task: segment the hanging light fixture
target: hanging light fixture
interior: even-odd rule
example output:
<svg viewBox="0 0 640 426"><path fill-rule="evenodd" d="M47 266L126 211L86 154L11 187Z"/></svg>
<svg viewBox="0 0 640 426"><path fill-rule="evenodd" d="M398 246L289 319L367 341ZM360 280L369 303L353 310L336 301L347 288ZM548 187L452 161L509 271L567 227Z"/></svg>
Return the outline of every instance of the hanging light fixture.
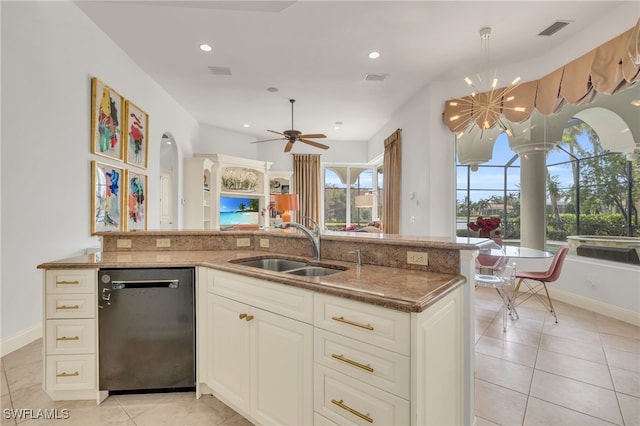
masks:
<svg viewBox="0 0 640 426"><path fill-rule="evenodd" d="M515 78L507 87L498 88L498 80L494 69L493 77L490 77L490 54L489 54L491 27L480 28L481 52L483 63L483 70L478 75L478 81L477 85L470 77L465 77L465 82L473 89L470 96L449 101L450 106L460 106L458 114L448 118L452 122L459 121L454 128L459 137L477 125L483 130L491 128L496 124L510 136L513 134L501 115L506 110L525 112L525 107L511 106L516 97L512 93L520 81L520 77Z"/></svg>

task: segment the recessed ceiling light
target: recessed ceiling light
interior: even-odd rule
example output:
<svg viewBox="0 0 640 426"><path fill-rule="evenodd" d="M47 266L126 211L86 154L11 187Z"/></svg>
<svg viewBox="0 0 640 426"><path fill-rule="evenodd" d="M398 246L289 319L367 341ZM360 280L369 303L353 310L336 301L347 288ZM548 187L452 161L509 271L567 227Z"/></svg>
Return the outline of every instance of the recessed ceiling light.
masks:
<svg viewBox="0 0 640 426"><path fill-rule="evenodd" d="M212 51L212 47L208 44L201 44L199 47L202 51L207 52L208 52Z"/></svg>
<svg viewBox="0 0 640 426"><path fill-rule="evenodd" d="M247 128L251 126L248 124L243 124L243 127Z"/></svg>
<svg viewBox="0 0 640 426"><path fill-rule="evenodd" d="M376 51L373 51L369 53L368 57L371 59L376 59L380 57L380 53Z"/></svg>

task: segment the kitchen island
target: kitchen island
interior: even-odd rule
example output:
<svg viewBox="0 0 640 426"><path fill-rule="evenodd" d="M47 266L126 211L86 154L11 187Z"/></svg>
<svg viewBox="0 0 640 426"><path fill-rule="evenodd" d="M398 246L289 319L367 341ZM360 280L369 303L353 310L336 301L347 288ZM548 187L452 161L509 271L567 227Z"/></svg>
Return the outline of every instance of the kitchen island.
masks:
<svg viewBox="0 0 640 426"><path fill-rule="evenodd" d="M472 370L469 355L469 334L473 331L468 310L470 294L465 278L476 246L475 241L455 242L399 238L363 238L359 235L323 235L322 261L313 263L308 256L307 240L299 235L276 232L159 232L103 234L103 252L42 264L46 272L46 297L57 295L55 280L74 281L68 277L79 274L86 281L95 280L98 268L119 268L196 267L197 367L197 395L210 392L257 424L341 424L346 422L396 424L466 424L472 412ZM45 362L45 389L55 399L103 399L107 395L98 391L95 364L92 370L90 352L74 355L84 360L89 377L79 385L69 371L56 372L54 364ZM297 276L237 264L239 260L267 258L296 259L341 270L327 276ZM428 253L429 265L406 264L410 252ZM46 359L60 357L55 347L45 346ZM355 265L354 250L362 250L362 266ZM93 357L100 339L95 335ZM60 291L71 291L66 283ZM91 305L82 316L90 316Z"/></svg>

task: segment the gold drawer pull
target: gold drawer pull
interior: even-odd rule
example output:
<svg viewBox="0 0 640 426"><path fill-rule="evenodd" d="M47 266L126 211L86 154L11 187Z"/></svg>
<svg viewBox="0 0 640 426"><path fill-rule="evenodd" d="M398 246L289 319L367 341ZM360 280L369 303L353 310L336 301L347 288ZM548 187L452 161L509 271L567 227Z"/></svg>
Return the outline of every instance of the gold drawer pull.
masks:
<svg viewBox="0 0 640 426"><path fill-rule="evenodd" d="M75 377L80 375L81 374L77 371L73 372L75 373L68 373L64 372L60 373L57 374L57 377Z"/></svg>
<svg viewBox="0 0 640 426"><path fill-rule="evenodd" d="M68 281L64 280L66 281L56 281L56 285L80 285L80 281L77 280L73 281Z"/></svg>
<svg viewBox="0 0 640 426"><path fill-rule="evenodd" d="M372 418L367 415L363 414L352 408L343 403L343 400L337 401L334 399L332 399L331 402L336 405L345 410L361 418L370 423L373 423L374 421Z"/></svg>
<svg viewBox="0 0 640 426"><path fill-rule="evenodd" d="M244 319L248 316L247 315L246 313L242 313L240 314L239 315L239 319Z"/></svg>
<svg viewBox="0 0 640 426"><path fill-rule="evenodd" d="M331 356L336 359L367 371L370 372L374 372L374 369L368 365L365 365L352 360L344 357L343 355L333 354Z"/></svg>
<svg viewBox="0 0 640 426"><path fill-rule="evenodd" d="M63 305L61 306L56 306L56 310L66 310L75 309L79 309L79 305L73 305L69 306Z"/></svg>
<svg viewBox="0 0 640 426"><path fill-rule="evenodd" d="M339 317L333 316L332 319L333 320L344 323L354 326L366 329L372 331L374 330L374 326L373 328L370 324L362 324L348 320L344 319L344 317Z"/></svg>
<svg viewBox="0 0 640 426"><path fill-rule="evenodd" d="M246 319L247 322L253 320L254 318L254 316L252 315L247 315L245 319Z"/></svg>
<svg viewBox="0 0 640 426"><path fill-rule="evenodd" d="M61 341L73 341L81 339L78 337L80 336L76 336L70 337L63 336L61 337L57 337L56 340Z"/></svg>

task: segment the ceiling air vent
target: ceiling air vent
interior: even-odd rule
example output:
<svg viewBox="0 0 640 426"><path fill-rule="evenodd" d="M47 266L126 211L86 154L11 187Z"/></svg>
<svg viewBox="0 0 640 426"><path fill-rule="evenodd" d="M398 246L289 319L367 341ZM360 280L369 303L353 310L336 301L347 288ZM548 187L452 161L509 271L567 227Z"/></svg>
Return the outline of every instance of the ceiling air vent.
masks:
<svg viewBox="0 0 640 426"><path fill-rule="evenodd" d="M231 71L229 67L224 67L210 66L208 67L211 73L215 75L224 75L229 76L231 75Z"/></svg>
<svg viewBox="0 0 640 426"><path fill-rule="evenodd" d="M562 21L558 20L542 31L537 35L542 36L550 36L554 34L572 22L570 21Z"/></svg>
<svg viewBox="0 0 640 426"><path fill-rule="evenodd" d="M388 76L388 74L366 74L364 80L367 81L378 81L380 82L385 80Z"/></svg>

